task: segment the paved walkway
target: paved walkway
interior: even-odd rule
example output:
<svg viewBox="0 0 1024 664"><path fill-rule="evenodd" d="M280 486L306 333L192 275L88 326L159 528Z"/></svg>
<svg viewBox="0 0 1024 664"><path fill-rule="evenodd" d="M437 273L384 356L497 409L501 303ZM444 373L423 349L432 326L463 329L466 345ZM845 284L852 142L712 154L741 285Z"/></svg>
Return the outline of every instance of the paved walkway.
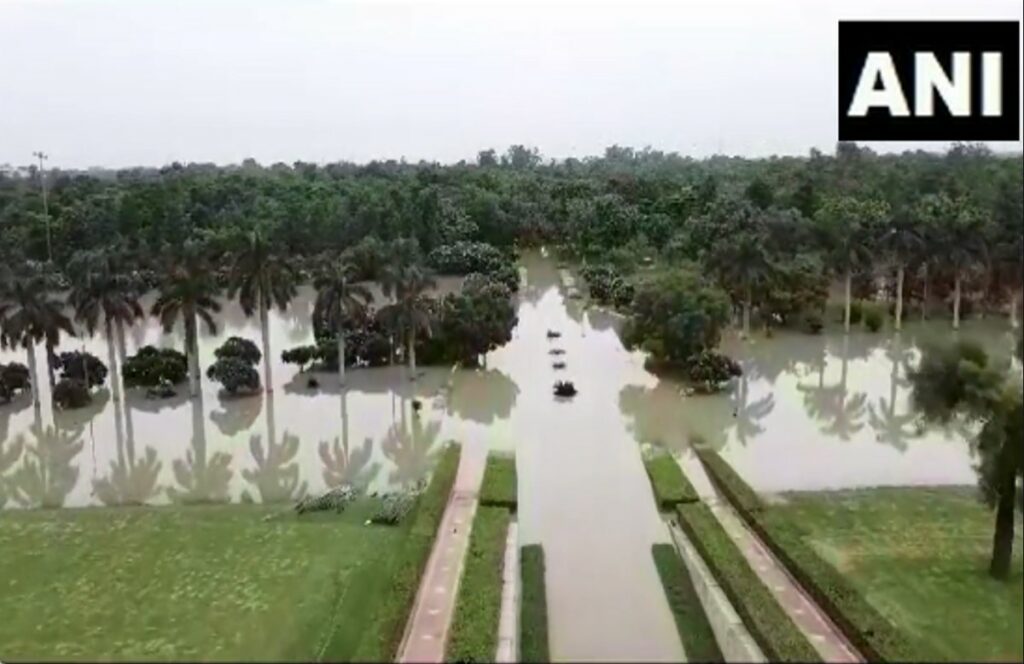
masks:
<svg viewBox="0 0 1024 664"><path fill-rule="evenodd" d="M453 488L419 588L414 606L399 653L398 662L442 662L449 628L452 620L463 563L468 546L470 529L478 503L478 493L486 461L486 449L473 446L463 446L460 462Z"/></svg>
<svg viewBox="0 0 1024 664"><path fill-rule="evenodd" d="M825 662L847 663L865 661L842 633L774 556L756 534L749 529L725 498L721 496L708 480L700 463L694 459L686 459L681 464L689 477L700 477L693 484L729 536L734 540L754 571Z"/></svg>

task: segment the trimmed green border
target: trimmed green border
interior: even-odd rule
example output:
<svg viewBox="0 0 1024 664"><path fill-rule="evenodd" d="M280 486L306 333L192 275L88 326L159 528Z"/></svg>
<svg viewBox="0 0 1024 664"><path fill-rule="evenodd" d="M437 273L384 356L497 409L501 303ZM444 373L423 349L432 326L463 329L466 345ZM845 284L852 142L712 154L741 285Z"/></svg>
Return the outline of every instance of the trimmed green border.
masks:
<svg viewBox="0 0 1024 664"><path fill-rule="evenodd" d="M660 543L652 545L652 556L668 601L688 661L705 662L724 662L723 656L685 563L674 545L666 543Z"/></svg>
<svg viewBox="0 0 1024 664"><path fill-rule="evenodd" d="M679 503L699 502L699 497L692 485L682 472L677 461L670 454L662 453L649 458L644 459L644 464L660 509L664 511L670 511Z"/></svg>
<svg viewBox="0 0 1024 664"><path fill-rule="evenodd" d="M516 461L515 457L489 454L482 482L479 501L481 505L503 507L515 512L517 508L517 482Z"/></svg>
<svg viewBox="0 0 1024 664"><path fill-rule="evenodd" d="M540 544L531 544L520 548L521 599L519 621L519 631L520 661L525 663L540 662L550 662L546 591L544 550Z"/></svg>

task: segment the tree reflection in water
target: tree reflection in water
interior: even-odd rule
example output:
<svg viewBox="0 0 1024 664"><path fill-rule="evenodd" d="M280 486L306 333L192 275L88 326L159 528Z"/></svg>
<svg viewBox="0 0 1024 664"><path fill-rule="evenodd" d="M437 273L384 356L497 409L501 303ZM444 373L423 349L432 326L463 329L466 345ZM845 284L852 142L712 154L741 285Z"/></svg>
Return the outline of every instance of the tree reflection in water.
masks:
<svg viewBox="0 0 1024 664"><path fill-rule="evenodd" d="M134 431L131 425L130 403L125 402L124 422L128 426L129 434L126 440L122 422L122 409L120 400L114 399L115 432L117 447L117 460L110 463L110 470L107 476L93 481L93 491L103 504L110 506L125 505L143 505L158 495L160 491L158 480L162 464L157 457L156 450L147 446L143 460L135 460Z"/></svg>
<svg viewBox="0 0 1024 664"><path fill-rule="evenodd" d="M376 474L379 467L378 463L369 464L373 449L373 443L372 438L366 437L361 445L350 451L349 446L340 444L340 440L336 437L331 445L326 441L320 441L318 451L323 467L323 478L326 488L331 489L346 485L359 489L364 489Z"/></svg>
<svg viewBox="0 0 1024 664"><path fill-rule="evenodd" d="M271 440L264 451L260 434L250 437L250 452L256 464L256 470L243 470L242 475L245 480L255 487L259 494L262 503L295 502L306 496L307 482L299 480L299 467L296 461L299 445L298 437L285 432L279 445Z"/></svg>
<svg viewBox="0 0 1024 664"><path fill-rule="evenodd" d="M726 444L729 429L735 425L730 401L720 396L685 396L680 385L671 380L660 380L653 388L636 385L625 385L619 393L619 410L627 419L627 426L639 443L651 443L680 453L698 440L715 450L720 449Z"/></svg>
<svg viewBox="0 0 1024 664"><path fill-rule="evenodd" d="M730 396L730 403L733 409L732 415L735 420L736 436L740 443L746 445L749 438L754 437L764 432L764 428L759 422L773 411L775 406L774 395L770 392L761 398L753 402L749 402L749 379L746 366L743 366L744 372L740 377L734 390Z"/></svg>
<svg viewBox="0 0 1024 664"><path fill-rule="evenodd" d="M891 445L901 452L907 449L906 439L918 435L919 431L914 423L918 416L911 411L900 414L895 411L899 388L909 388L909 382L905 377L912 355L911 351L903 346L898 331L890 341L886 353L891 363L889 398L879 397L876 404L869 404L868 411L869 423L876 433L876 440Z"/></svg>
<svg viewBox="0 0 1024 664"><path fill-rule="evenodd" d="M440 421L430 422L424 427L421 415L416 411L410 416L411 426L407 425L406 411L409 406L403 398L401 406L401 421L392 424L382 441L382 450L386 458L395 465L395 469L390 475L390 482L406 489L412 488L427 476L433 466L434 458L439 450L436 444L440 429Z"/></svg>
<svg viewBox="0 0 1024 664"><path fill-rule="evenodd" d="M8 492L13 493L15 488L7 489L8 482L13 483L13 479L7 476L8 471L20 460L24 447L23 441L19 439L8 441L6 437L0 438L0 509L3 508L7 501Z"/></svg>
<svg viewBox="0 0 1024 664"><path fill-rule="evenodd" d="M203 395L201 391L192 401L192 415L193 433L190 447L187 451L185 459L178 459L173 462L172 469L178 487L170 487L167 491L169 497L173 502L185 504L227 502L229 498L229 485L232 474L230 467L231 455L220 451L207 460L207 445L203 407Z"/></svg>
<svg viewBox="0 0 1024 664"><path fill-rule="evenodd" d="M504 373L496 369L466 369L454 372L446 401L446 414L490 426L497 419L508 419L515 405L519 392L517 384Z"/></svg>
<svg viewBox="0 0 1024 664"><path fill-rule="evenodd" d="M55 426L43 427L38 420L29 427L29 432L35 443L25 443L23 435L15 439L15 446L24 446L24 459L22 465L10 477L9 485L14 501L24 507L58 508L62 506L77 482L80 469L72 464L83 448L82 429L59 429Z"/></svg>
<svg viewBox="0 0 1024 664"><path fill-rule="evenodd" d="M257 395L248 395L233 397L229 396L217 397L221 408L211 412L210 418L224 436L233 437L240 433L247 431L252 427L262 410L263 399Z"/></svg>

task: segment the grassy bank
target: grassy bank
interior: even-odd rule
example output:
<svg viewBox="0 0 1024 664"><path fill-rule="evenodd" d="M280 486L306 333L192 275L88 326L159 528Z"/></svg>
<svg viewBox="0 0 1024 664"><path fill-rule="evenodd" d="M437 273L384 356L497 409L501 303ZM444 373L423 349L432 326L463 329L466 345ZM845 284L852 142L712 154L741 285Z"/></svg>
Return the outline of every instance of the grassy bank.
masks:
<svg viewBox="0 0 1024 664"><path fill-rule="evenodd" d="M699 503L679 504L677 511L681 525L764 653L771 661L818 661L818 655L747 563L746 559L705 504Z"/></svg>
<svg viewBox="0 0 1024 664"><path fill-rule="evenodd" d="M764 506L750 486L716 453L706 450L699 453L711 479L733 505L739 514L815 601L830 617L859 651L871 661L900 661L915 657L908 637L899 621L881 613L875 605L838 570L807 544L801 521L785 518L777 508Z"/></svg>
<svg viewBox="0 0 1024 664"><path fill-rule="evenodd" d="M360 639L355 659L359 661L393 661L400 646L406 624L413 606L421 577L427 563L438 528L444 513L459 466L461 447L453 444L444 450L427 489L417 502L415 513L408 517L408 533L392 556L388 571L389 576L384 593L375 608L371 608L374 618Z"/></svg>
<svg viewBox="0 0 1024 664"><path fill-rule="evenodd" d="M250 505L195 507L109 508L3 512L0 516L0 655L6 660L262 660L295 661L340 660L351 658L359 636L374 627L369 610L381 601L390 573L393 552L400 550L406 534L399 528L362 525L375 508L371 501L360 501L340 515L325 512L298 518L289 513L264 521L281 510Z"/></svg>
<svg viewBox="0 0 1024 664"><path fill-rule="evenodd" d="M658 453L644 460L645 468L649 477L655 496L661 510L670 511L678 504L698 501L699 497L693 487L684 475L677 462L669 453Z"/></svg>
<svg viewBox="0 0 1024 664"><path fill-rule="evenodd" d="M688 661L715 662L724 661L716 640L684 562L673 545L664 543L652 545L652 555L677 627Z"/></svg>
<svg viewBox="0 0 1024 664"><path fill-rule="evenodd" d="M520 552L521 597L519 621L519 636L520 662L550 662L544 554L542 546L538 544L523 546Z"/></svg>
<svg viewBox="0 0 1024 664"><path fill-rule="evenodd" d="M517 485L516 462L514 456L502 456L491 454L488 458L482 483L480 495L480 505L504 507L515 512L517 505Z"/></svg>
<svg viewBox="0 0 1024 664"><path fill-rule="evenodd" d="M1000 582L987 576L994 516L978 500L974 487L958 488L894 488L787 495L788 505L770 507L776 531L782 524L801 527L801 543L815 553L909 637L912 659L960 661L1021 661L1024 657L1024 563L1021 556L1023 542L1018 529L1011 580Z"/></svg>

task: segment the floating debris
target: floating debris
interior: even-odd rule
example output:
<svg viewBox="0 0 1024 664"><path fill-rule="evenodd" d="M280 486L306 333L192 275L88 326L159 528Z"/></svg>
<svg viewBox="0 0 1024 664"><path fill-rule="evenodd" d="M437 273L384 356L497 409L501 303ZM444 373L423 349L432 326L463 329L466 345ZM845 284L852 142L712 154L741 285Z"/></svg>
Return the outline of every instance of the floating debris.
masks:
<svg viewBox="0 0 1024 664"><path fill-rule="evenodd" d="M559 331L549 329L546 334L548 339L558 338L561 336L561 332Z"/></svg>
<svg viewBox="0 0 1024 664"><path fill-rule="evenodd" d="M566 363L561 361L557 361L552 364L552 368L558 370L564 369L566 367Z"/></svg>
<svg viewBox="0 0 1024 664"><path fill-rule="evenodd" d="M557 381L554 386L554 395L561 397L571 397L577 395L577 390L572 381Z"/></svg>
<svg viewBox="0 0 1024 664"><path fill-rule="evenodd" d="M309 377L307 381L307 388L312 389L317 389L320 387L320 383L316 377Z"/></svg>
<svg viewBox="0 0 1024 664"><path fill-rule="evenodd" d="M549 355L559 356L565 354L565 349L556 348L554 349L549 350Z"/></svg>

